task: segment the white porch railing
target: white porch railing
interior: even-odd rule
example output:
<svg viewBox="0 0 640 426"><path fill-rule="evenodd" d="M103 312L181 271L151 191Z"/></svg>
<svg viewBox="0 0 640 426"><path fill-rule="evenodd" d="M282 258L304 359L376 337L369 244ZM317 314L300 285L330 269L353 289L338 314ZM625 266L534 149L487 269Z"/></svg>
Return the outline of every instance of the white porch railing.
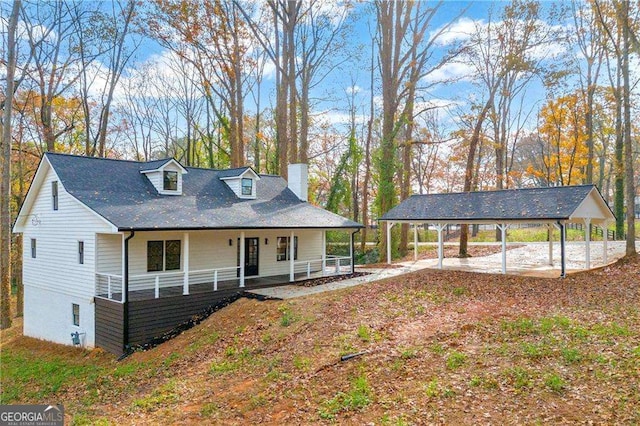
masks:
<svg viewBox="0 0 640 426"><path fill-rule="evenodd" d="M105 273L96 273L96 296L108 299L123 302L122 296L124 292L122 276Z"/></svg>
<svg viewBox="0 0 640 426"><path fill-rule="evenodd" d="M335 275L346 274L351 273L351 262L352 260L350 256L327 256L325 262L325 275Z"/></svg>
<svg viewBox="0 0 640 426"><path fill-rule="evenodd" d="M351 257L347 256L326 256L325 260L321 259L297 261L294 262L294 274L305 274L306 279L324 276L346 274L351 273Z"/></svg>
<svg viewBox="0 0 640 426"><path fill-rule="evenodd" d="M218 282L223 281L229 281L238 279L238 273L239 267L228 267L226 268L211 269L203 270L189 271L188 282L189 280L189 285L196 284L204 284L213 283L212 287L213 291L218 291Z"/></svg>
<svg viewBox="0 0 640 426"><path fill-rule="evenodd" d="M219 283L237 281L240 288L238 273L239 267L227 267L212 269L172 272L161 272L133 275L129 276L129 292L146 292L148 297L161 298L161 290L165 289L164 295L168 293L173 295L186 294L191 292L214 291L219 291ZM294 262L294 274L303 274L307 278L312 278L331 275L347 274L351 272L351 258L347 256L342 257L336 256L328 256L324 259L319 259L299 261ZM124 289L122 276L113 274L99 272L95 274L96 280L96 297L122 302Z"/></svg>

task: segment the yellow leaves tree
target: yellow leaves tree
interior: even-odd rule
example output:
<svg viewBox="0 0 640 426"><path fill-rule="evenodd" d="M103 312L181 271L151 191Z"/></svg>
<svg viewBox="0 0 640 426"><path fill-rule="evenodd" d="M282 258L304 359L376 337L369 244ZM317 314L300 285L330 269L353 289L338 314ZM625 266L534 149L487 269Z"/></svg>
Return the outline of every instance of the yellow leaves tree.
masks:
<svg viewBox="0 0 640 426"><path fill-rule="evenodd" d="M527 172L537 177L545 177L549 185L560 186L582 183L586 177L586 168L588 161L587 136L585 117L585 104L582 98L576 94L570 94L558 98L549 100L540 111L539 134L544 158L543 162L545 170L537 170L529 165Z"/></svg>

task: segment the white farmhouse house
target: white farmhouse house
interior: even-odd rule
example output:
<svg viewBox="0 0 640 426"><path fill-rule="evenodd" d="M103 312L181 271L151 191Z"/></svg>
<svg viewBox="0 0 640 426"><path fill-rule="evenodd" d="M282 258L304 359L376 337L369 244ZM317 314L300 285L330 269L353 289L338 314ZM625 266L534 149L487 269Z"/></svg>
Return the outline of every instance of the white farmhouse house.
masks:
<svg viewBox="0 0 640 426"><path fill-rule="evenodd" d="M184 167L173 159L143 162L93 158L47 153L42 159L14 226L14 232L23 233L24 331L25 335L65 344L80 344L86 347L100 346L114 353L122 353L131 345L144 343L173 328L198 313L237 294L245 288L276 285L319 275L352 272L353 257L326 256L326 230L350 231L353 255L353 233L362 228L360 224L307 203L307 165L299 164L289 166L289 185L279 176L259 174L249 167L226 170L215 170Z"/></svg>

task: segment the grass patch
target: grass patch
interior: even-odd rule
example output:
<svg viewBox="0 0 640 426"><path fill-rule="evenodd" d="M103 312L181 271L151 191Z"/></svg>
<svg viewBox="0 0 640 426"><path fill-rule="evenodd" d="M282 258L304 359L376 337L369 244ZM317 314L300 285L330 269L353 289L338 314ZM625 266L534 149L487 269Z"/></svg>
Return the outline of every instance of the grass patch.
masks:
<svg viewBox="0 0 640 426"><path fill-rule="evenodd" d="M293 363L295 368L302 371L307 371L311 365L311 359L307 358L308 357L298 356L298 355L293 358Z"/></svg>
<svg viewBox="0 0 640 426"><path fill-rule="evenodd" d="M552 391L558 393L562 393L566 386L566 384L562 377L555 373L551 373L545 377L544 382L545 386Z"/></svg>
<svg viewBox="0 0 640 426"><path fill-rule="evenodd" d="M455 287L452 292L456 296L462 296L466 294L467 290L465 287Z"/></svg>
<svg viewBox="0 0 640 426"><path fill-rule="evenodd" d="M299 319L293 312L290 305L286 304L279 307L278 310L281 314L280 325L283 327L287 327L295 322Z"/></svg>
<svg viewBox="0 0 640 426"><path fill-rule="evenodd" d="M371 332L368 326L361 324L358 328L357 333L358 337L364 342L370 342L371 340Z"/></svg>
<svg viewBox="0 0 640 426"><path fill-rule="evenodd" d="M341 392L332 398L322 403L322 407L319 411L320 418L325 419L334 419L338 413L346 411L354 411L361 410L368 406L372 401L373 395L368 383L366 377L361 375L353 379L347 392Z"/></svg>
<svg viewBox="0 0 640 426"><path fill-rule="evenodd" d="M176 390L176 382L172 380L167 383L155 389L149 396L133 400L132 406L136 409L146 412L151 412L165 405L174 403L179 400L179 396Z"/></svg>
<svg viewBox="0 0 640 426"><path fill-rule="evenodd" d="M520 389L529 388L531 385L531 376L528 370L521 367L514 367L506 370L504 374L508 380L516 389Z"/></svg>
<svg viewBox="0 0 640 426"><path fill-rule="evenodd" d="M2 365L2 391L0 395L0 404L7 404L19 402L48 400L61 389L74 383L83 383L94 382L97 376L103 372L103 368L81 357L35 357L30 353L26 353L21 350L1 350L0 355L0 365Z"/></svg>
<svg viewBox="0 0 640 426"><path fill-rule="evenodd" d="M561 355L563 360L565 364L574 364L579 363L582 359L582 355L578 349L574 348L562 348L561 351Z"/></svg>
<svg viewBox="0 0 640 426"><path fill-rule="evenodd" d="M460 367L466 362L467 358L467 356L460 352L454 351L447 357L446 361L446 365L448 369L452 370L456 369Z"/></svg>

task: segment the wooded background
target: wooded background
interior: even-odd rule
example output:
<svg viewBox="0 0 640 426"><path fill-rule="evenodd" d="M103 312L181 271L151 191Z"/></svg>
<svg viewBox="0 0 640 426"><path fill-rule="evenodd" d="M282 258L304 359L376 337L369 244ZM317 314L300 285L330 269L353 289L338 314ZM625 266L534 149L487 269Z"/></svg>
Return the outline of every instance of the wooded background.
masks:
<svg viewBox="0 0 640 426"><path fill-rule="evenodd" d="M470 20L463 8L442 26L443 3L376 1L368 4L317 0L220 1L170 0L93 2L19 1L0 3L0 27L2 31L2 118L1 251L2 307L0 329L11 325L10 299L12 278L18 290L18 312L21 316L21 238L11 235L11 227L42 154L48 152L140 160L174 157L186 166L224 168L251 165L257 172L287 175L288 163L310 163L310 201L367 225L411 194L596 183L617 214L616 235L627 237L627 254L635 253L635 201L638 178L638 109L634 107L640 79L638 3L623 1L546 2L526 1L488 3L484 19ZM462 81L474 86L473 98L445 104L429 98L433 89ZM394 233L393 254L407 254L407 226ZM327 118L336 111L318 110L330 101L345 119L335 123ZM367 43L353 36L368 21ZM462 227L460 255L466 255L467 230ZM164 53L151 58L142 52L153 45ZM378 251L385 254L386 235L379 233ZM353 69L366 69L367 81L357 80ZM336 91L335 76L351 80ZM361 234L363 247L371 231L366 228ZM444 71L464 68L464 76ZM531 101L531 88L539 92Z"/></svg>

